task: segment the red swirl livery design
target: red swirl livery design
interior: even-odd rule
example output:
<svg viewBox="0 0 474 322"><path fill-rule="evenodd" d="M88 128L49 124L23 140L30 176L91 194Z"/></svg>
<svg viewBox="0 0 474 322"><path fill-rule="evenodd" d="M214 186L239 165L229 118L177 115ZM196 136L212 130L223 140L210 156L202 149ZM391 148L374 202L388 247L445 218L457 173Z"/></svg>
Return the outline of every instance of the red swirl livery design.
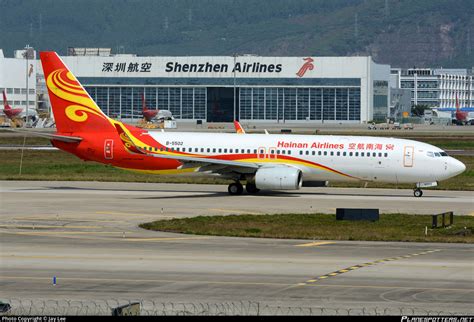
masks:
<svg viewBox="0 0 474 322"><path fill-rule="evenodd" d="M58 133L42 135L50 137L53 145L86 161L95 161L128 170L156 174L199 172L205 175L217 175L234 181L227 187L230 194L241 194L244 189L250 194L258 193L261 189L272 190L299 190L304 183L335 181L370 181L394 183L414 183L414 196L421 196L421 187L436 186L437 181L447 179L464 171L466 166L435 146L410 140L374 137L296 135L266 134L247 134L238 122L234 123L238 133L220 133L147 131L112 119L105 115L54 51L40 54ZM306 71L314 68L312 58L306 58L305 63L298 73L301 78Z"/></svg>

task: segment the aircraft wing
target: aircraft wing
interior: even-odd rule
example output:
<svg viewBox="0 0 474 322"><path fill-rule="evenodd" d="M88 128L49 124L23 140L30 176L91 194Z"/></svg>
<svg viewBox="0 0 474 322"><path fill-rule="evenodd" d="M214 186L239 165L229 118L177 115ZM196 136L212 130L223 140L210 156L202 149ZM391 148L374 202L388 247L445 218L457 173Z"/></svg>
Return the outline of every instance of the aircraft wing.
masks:
<svg viewBox="0 0 474 322"><path fill-rule="evenodd" d="M38 137L42 137L59 141L67 142L70 143L79 142L83 140L81 137L71 136L60 135L51 133L47 133L39 132L24 130L12 129L8 129L8 130L30 136Z"/></svg>
<svg viewBox="0 0 474 322"><path fill-rule="evenodd" d="M121 125L116 123L115 125L123 144L130 153L143 154L159 158L172 159L179 161L183 163L183 168L196 167L204 167L219 173L225 168L232 168L238 172L247 173L256 171L260 166L259 164L252 162L245 162L229 160L225 160L208 157L199 157L176 155L154 153L136 145L133 139L129 136Z"/></svg>

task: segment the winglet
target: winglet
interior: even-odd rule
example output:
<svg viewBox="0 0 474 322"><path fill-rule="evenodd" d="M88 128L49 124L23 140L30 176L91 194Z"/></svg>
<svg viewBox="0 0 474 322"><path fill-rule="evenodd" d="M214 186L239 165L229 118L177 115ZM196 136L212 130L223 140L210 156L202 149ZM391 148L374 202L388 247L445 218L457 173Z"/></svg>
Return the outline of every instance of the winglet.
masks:
<svg viewBox="0 0 474 322"><path fill-rule="evenodd" d="M146 152L144 152L137 146L133 143L133 141L123 128L121 124L120 123L116 123L114 124L116 128L120 138L124 146L124 147L128 152L138 154L146 154Z"/></svg>
<svg viewBox="0 0 474 322"><path fill-rule="evenodd" d="M236 133L241 134L246 134L245 130L243 128L239 122L238 121L234 121L234 125L236 132Z"/></svg>

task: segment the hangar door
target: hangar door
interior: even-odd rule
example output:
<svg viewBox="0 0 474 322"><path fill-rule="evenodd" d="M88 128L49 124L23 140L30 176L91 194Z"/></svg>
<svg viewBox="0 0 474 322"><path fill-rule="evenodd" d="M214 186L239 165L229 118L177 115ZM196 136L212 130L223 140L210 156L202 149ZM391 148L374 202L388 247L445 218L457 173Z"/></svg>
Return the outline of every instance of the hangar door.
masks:
<svg viewBox="0 0 474 322"><path fill-rule="evenodd" d="M207 122L233 122L234 118L234 87L207 87ZM239 97L239 91L237 87L236 92L236 98L235 102L236 106L236 118L238 121L239 117L238 109L239 103L238 99Z"/></svg>

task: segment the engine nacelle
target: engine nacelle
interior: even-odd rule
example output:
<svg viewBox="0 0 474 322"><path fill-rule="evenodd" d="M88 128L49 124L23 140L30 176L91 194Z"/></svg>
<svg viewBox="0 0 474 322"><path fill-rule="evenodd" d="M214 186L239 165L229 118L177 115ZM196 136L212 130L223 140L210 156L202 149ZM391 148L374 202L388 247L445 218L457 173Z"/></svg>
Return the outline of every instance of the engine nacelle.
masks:
<svg viewBox="0 0 474 322"><path fill-rule="evenodd" d="M255 184L258 189L281 190L297 190L301 188L302 184L302 174L301 170L293 167L285 166L277 166L273 167L267 167L258 169L255 175Z"/></svg>

